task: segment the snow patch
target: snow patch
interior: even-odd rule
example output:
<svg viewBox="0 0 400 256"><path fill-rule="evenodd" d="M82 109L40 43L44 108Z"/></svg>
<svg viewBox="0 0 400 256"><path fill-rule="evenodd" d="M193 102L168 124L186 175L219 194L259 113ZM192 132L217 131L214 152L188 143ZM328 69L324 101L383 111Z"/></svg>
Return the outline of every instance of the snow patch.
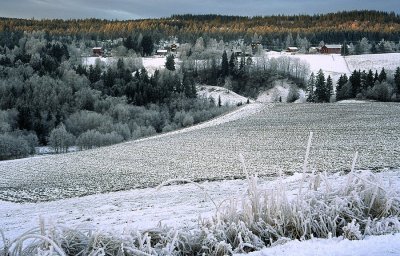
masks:
<svg viewBox="0 0 400 256"><path fill-rule="evenodd" d="M198 92L197 92L199 97L208 98L213 98L213 99L217 105L219 97L221 100L221 104L224 106L234 106L240 104L244 104L246 103L248 99L228 89L222 87L214 86L203 85L199 85L198 87L197 85ZM253 100L249 100L250 102L254 102Z"/></svg>
<svg viewBox="0 0 400 256"><path fill-rule="evenodd" d="M261 93L257 98L257 102L267 103L282 102L284 103L288 101L287 100L290 88L294 84L285 79L281 80L278 80L273 82L273 88ZM304 90L300 89L298 90L299 94L299 99L294 102L296 103L304 103L306 100L306 98Z"/></svg>

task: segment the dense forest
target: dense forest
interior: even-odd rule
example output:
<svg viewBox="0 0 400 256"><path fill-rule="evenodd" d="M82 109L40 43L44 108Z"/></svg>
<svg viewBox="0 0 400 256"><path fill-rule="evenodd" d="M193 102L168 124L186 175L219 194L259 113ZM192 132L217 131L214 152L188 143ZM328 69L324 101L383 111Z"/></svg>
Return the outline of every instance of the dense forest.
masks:
<svg viewBox="0 0 400 256"><path fill-rule="evenodd" d="M26 156L33 153L37 145L50 145L58 152L67 152L70 146L75 145L82 149L108 145L157 133L169 131L204 121L227 111L229 107L217 104L211 100L197 97L193 72L178 70L173 71L174 62L170 63L167 69L150 74L141 66L129 58L120 58L110 65L104 66L97 62L93 65L82 65L82 60L74 45L55 40L47 40L45 33L25 33L12 49L0 46L0 160Z"/></svg>
<svg viewBox="0 0 400 256"><path fill-rule="evenodd" d="M400 16L394 13L375 11L350 11L327 14L309 15L295 15L289 16L281 15L258 17L223 16L219 15L175 15L168 18L118 21L118 20L81 19L63 20L45 20L0 18L1 45L11 44L17 33L39 31L46 31L49 35L70 36L79 39L83 38L101 40L121 38L139 34L150 35L157 42L161 39L176 36L182 42L194 43L198 37L223 39L225 41L230 41L239 38L244 38L248 44L255 33L262 36L262 44L267 46L278 47L286 38L288 34L297 35L308 38L312 45L316 45L321 41L328 43L339 43L345 40L349 42L358 41L364 37L373 42L377 42L383 39L390 41L398 41L400 37Z"/></svg>

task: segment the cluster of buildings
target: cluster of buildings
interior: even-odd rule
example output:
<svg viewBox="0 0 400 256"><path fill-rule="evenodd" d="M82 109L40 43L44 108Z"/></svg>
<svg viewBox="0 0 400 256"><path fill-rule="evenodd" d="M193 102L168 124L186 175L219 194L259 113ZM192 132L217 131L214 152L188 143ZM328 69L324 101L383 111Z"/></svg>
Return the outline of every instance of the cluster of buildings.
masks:
<svg viewBox="0 0 400 256"><path fill-rule="evenodd" d="M341 52L342 45L338 44L327 44L320 47L310 47L307 53L314 54L318 53L323 54L340 54ZM176 53L179 47L179 43L167 41L162 41L158 46L158 48L155 53L156 56L166 56L172 53L172 54ZM241 48L232 49L232 52L237 56L250 56L255 54L255 52L263 45L259 42L252 42L250 46L251 46L251 52L249 51L244 52ZM106 50L102 47L93 47L92 50L92 57L103 57L107 55ZM285 51L294 54L301 50L297 47L288 47Z"/></svg>
<svg viewBox="0 0 400 256"><path fill-rule="evenodd" d="M314 54L318 53L323 54L341 54L342 45L338 44L327 44L320 47L310 47L308 52ZM295 53L299 51L299 48L297 47L288 47L286 50L286 52Z"/></svg>

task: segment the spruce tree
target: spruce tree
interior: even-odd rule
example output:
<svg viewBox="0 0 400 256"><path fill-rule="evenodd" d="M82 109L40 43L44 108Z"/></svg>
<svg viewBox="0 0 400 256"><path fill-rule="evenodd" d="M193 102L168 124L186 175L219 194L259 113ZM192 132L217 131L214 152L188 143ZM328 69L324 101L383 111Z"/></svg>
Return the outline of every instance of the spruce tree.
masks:
<svg viewBox="0 0 400 256"><path fill-rule="evenodd" d="M315 90L316 102L326 102L326 91L327 91L326 87L326 83L324 74L322 70L323 69L320 69L317 74L315 87L317 88Z"/></svg>
<svg viewBox="0 0 400 256"><path fill-rule="evenodd" d="M352 87L352 90L351 97L354 98L356 97L357 93L359 93L361 88L361 72L356 70L355 69L349 79L351 83Z"/></svg>
<svg viewBox="0 0 400 256"><path fill-rule="evenodd" d="M145 35L147 36L143 36L143 38L141 42L141 47L143 51L143 55L145 56L148 56L152 54L154 47L154 45L153 40L151 36Z"/></svg>
<svg viewBox="0 0 400 256"><path fill-rule="evenodd" d="M383 67L380 73L378 78L379 82L382 82L386 80L387 79L387 75L384 68Z"/></svg>
<svg viewBox="0 0 400 256"><path fill-rule="evenodd" d="M168 55L166 59L166 63L165 65L166 69L170 70L171 71L175 71L175 63L174 56L175 55L172 54Z"/></svg>
<svg viewBox="0 0 400 256"><path fill-rule="evenodd" d="M229 64L229 71L230 75L234 75L236 72L237 64L237 60L234 53L232 53L230 57Z"/></svg>
<svg viewBox="0 0 400 256"><path fill-rule="evenodd" d="M226 51L224 51L222 57L221 70L221 74L223 78L224 78L229 75L229 64L227 55Z"/></svg>
<svg viewBox="0 0 400 256"><path fill-rule="evenodd" d="M374 76L374 83L377 81L379 81L379 76L377 71L376 69Z"/></svg>
<svg viewBox="0 0 400 256"><path fill-rule="evenodd" d="M394 77L394 81L396 92L397 93L399 94L400 92L400 67L397 67Z"/></svg>
<svg viewBox="0 0 400 256"><path fill-rule="evenodd" d="M342 75L341 75L337 83L336 90L336 99L337 101L342 100L347 98L346 95L344 95L343 89L344 85L348 82L348 78L346 74Z"/></svg>
<svg viewBox="0 0 400 256"><path fill-rule="evenodd" d="M349 49L346 41L344 41L341 47L341 54L342 56L346 56L349 55Z"/></svg>
<svg viewBox="0 0 400 256"><path fill-rule="evenodd" d="M307 102L315 102L316 98L315 100L315 76L313 72L312 72L308 81L307 86L308 97L307 98Z"/></svg>
<svg viewBox="0 0 400 256"><path fill-rule="evenodd" d="M369 71L366 78L365 85L366 89L369 89L373 87L374 83L374 75L372 71L373 70L369 70Z"/></svg>
<svg viewBox="0 0 400 256"><path fill-rule="evenodd" d="M330 75L328 75L328 77L326 81L326 86L325 90L326 89L325 93L324 97L325 95L325 102L330 102L330 98L332 94L333 90L333 83L332 79Z"/></svg>

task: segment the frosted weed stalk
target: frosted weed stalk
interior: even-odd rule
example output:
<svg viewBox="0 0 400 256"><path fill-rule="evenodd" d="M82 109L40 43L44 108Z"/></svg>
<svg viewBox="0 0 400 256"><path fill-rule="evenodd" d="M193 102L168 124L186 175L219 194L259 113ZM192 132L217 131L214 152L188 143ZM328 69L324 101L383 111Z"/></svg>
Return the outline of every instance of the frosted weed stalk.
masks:
<svg viewBox="0 0 400 256"><path fill-rule="evenodd" d="M307 144L307 149L297 195L289 197L280 173L276 185L269 189L260 189L256 175L248 174L243 156L239 156L248 186L247 193L240 199L225 200L218 205L202 186L189 180L177 179L162 183L158 188L171 183L190 183L201 189L215 206L216 216L210 220L201 220L199 226L193 229L176 229L165 226L146 231L124 234L122 238L107 234L101 234L91 230L78 230L41 224L39 228L28 232L13 241L7 241L1 231L3 244L0 244L0 255L93 255L229 255L236 252L248 252L284 243L293 239L306 240L314 237L325 238L340 236L349 239L362 239L368 235L381 235L400 231L400 207L399 194L393 190L376 175L368 171L357 172L355 168L358 153L354 157L350 173L342 177L335 175L334 179L343 179L344 182L331 183L327 173L316 173L307 169L308 158L311 148L312 132Z"/></svg>
<svg viewBox="0 0 400 256"><path fill-rule="evenodd" d="M244 223L249 240L253 239L252 248L259 248L263 246L278 244L288 240L297 239L303 240L315 237L326 238L334 236L343 236L349 239L361 239L366 235L378 235L396 232L400 232L400 224L399 220L400 208L399 195L383 183L377 176L368 171L356 172L355 167L358 152L354 156L351 171L347 176L347 182L341 183L335 188L330 184L327 174L308 172L307 165L312 139L312 133L310 133L307 147L302 176L300 182L297 197L289 198L280 177L276 186L269 191L262 191L257 188L257 177L254 175L247 178L249 193L242 203L234 202L234 206L225 207L225 212L221 217L221 222L217 224L221 228L229 230L230 226ZM243 236L243 230L237 234ZM244 160L242 159L243 168L245 169Z"/></svg>

